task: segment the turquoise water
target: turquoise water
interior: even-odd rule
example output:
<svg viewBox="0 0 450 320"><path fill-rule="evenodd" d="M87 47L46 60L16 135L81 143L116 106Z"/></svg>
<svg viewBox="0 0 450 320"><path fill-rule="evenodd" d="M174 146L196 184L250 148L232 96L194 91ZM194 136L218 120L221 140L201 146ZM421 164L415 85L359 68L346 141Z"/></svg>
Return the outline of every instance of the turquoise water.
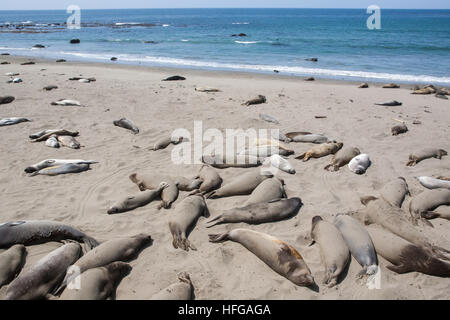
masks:
<svg viewBox="0 0 450 320"><path fill-rule="evenodd" d="M272 73L275 68L283 74L302 76L309 75L325 78L355 80L413 82L426 82L450 85L450 10L381 10L381 30L369 30L365 24L369 14L361 9L141 9L123 10L81 10L82 29L78 30L68 30L64 24L70 15L64 11L0 11L0 51L31 56L108 62L112 56L118 57L120 63ZM81 38L81 45L68 44L71 38ZM32 49L34 44L44 44L46 49ZM232 37L231 34L246 33L247 37ZM304 60L316 56L320 61L312 62Z"/></svg>

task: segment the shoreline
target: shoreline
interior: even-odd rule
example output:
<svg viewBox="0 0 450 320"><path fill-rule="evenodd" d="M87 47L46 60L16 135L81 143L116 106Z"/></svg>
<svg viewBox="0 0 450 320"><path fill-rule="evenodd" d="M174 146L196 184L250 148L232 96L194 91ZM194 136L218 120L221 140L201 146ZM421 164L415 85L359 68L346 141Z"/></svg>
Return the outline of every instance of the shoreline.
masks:
<svg viewBox="0 0 450 320"><path fill-rule="evenodd" d="M146 70L152 72L192 73L200 76L205 75L220 77L222 74L227 76L243 78L256 78L274 80L291 80L301 82L305 82L306 76L291 75L280 73L275 73L271 74L262 72L223 70L217 70L204 68L160 66L138 65L130 63L110 62L85 61L79 60L68 60L60 64L73 66L80 65L115 68L119 69L140 70ZM310 83L337 84L357 85L366 82L371 86L380 88L384 85L390 83L389 81L374 81L369 80L361 81L359 80L335 79L317 76L312 76L316 79ZM11 57L22 62L29 61L33 61L43 63L56 63L54 59L50 58L22 55L15 55L11 54L8 56L0 56L0 61L7 61L7 57ZM424 86L430 84L426 82L415 82L393 81L403 86L407 86L411 89L415 86ZM450 86L440 85L436 86L446 88L450 88Z"/></svg>

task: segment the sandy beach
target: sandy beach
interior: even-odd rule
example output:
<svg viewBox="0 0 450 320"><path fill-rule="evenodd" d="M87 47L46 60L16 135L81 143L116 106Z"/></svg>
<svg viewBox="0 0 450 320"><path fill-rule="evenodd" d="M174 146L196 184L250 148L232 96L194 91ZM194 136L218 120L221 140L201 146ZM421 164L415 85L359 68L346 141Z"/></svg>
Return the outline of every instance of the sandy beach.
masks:
<svg viewBox="0 0 450 320"><path fill-rule="evenodd" d="M25 117L33 121L0 128L0 197L2 205L0 223L19 220L55 220L75 227L100 241L149 232L155 242L130 263L133 269L117 288L117 299L147 299L169 285L177 282L177 273L184 271L190 274L195 290L195 299L426 299L450 299L450 279L413 272L401 275L387 269L388 262L378 255L381 271L381 289L369 290L364 280L356 277L362 268L353 257L347 273L336 287L329 288L321 283L325 274L318 245L310 246L311 218L318 215L331 222L336 214L361 209L360 196L376 195L383 185L396 177L405 177L413 197L426 189L414 178L420 176L450 176L450 157L426 160L414 167L406 167L409 154L426 146L450 150L450 100L439 99L432 95L411 95L412 84L401 84L401 89L383 89L380 84L372 84L366 89L358 89L359 83L318 80L310 82L280 74L271 75L145 67L110 64L68 62L64 63L35 59L36 65L19 65L30 58L1 55L0 60L12 63L0 66L0 96L10 95L16 98L13 103L0 105L0 118ZM171 160L172 145L161 151L147 150L160 138L171 134L174 129L184 128L193 133L194 121L202 121L204 129L278 129L282 132L305 131L320 133L370 155L372 165L364 175L355 175L346 166L334 173L323 169L331 160L331 156L304 162L293 159L314 146L307 143L289 143L296 154L289 159L297 174L278 173L285 182L288 197L300 197L304 205L294 218L278 222L255 225L242 223L219 225L208 230L205 226L206 218L201 217L188 238L199 250L187 252L173 248L168 221L175 208L188 193L182 191L170 210L158 209L159 201L124 214L108 215L106 210L120 198L140 192L128 178L134 172L154 172L187 177L195 176L202 165L174 165ZM294 284L276 273L240 244L229 242L216 244L208 242L208 234L225 232L237 228L245 228L267 233L289 243L301 253L319 286L318 292ZM89 171L76 174L28 177L24 170L28 166L46 159L81 159L98 161ZM31 144L28 135L42 130L58 128L79 131L80 150L48 148L44 142ZM434 228L419 225L417 229L444 248L450 249L450 221L437 219L432 221ZM242 206L249 196L236 196L206 201L212 217L222 210ZM48 243L29 247L25 270L61 243ZM131 119L141 130L137 135L113 125L113 121L121 118ZM226 183L243 174L247 169L231 168L217 171ZM54 106L50 103L60 99L79 100L85 107ZM404 121L410 130L405 134L392 137L391 128L400 123L394 119ZM242 103L260 94L267 97L267 103L246 107ZM8 71L19 73L23 83L6 84ZM95 77L96 82L84 83L67 80L74 76ZM260 112L275 117L280 124L267 123L259 119ZM401 101L404 105L395 107L376 106L375 102ZM186 76L186 81L164 82L160 80L173 75ZM215 93L196 92L195 87L213 87L222 91ZM405 217L409 217L408 206L412 197L408 196L403 205ZM57 85L58 89L47 92L41 89L48 85ZM0 291L0 299L7 290L4 286ZM422 124L412 124L416 119Z"/></svg>

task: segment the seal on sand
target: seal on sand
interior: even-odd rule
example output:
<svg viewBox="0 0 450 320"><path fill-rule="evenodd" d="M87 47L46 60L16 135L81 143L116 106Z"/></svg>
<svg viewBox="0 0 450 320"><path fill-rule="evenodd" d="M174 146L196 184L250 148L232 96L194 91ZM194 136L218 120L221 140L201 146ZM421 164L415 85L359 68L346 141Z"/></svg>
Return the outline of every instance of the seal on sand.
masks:
<svg viewBox="0 0 450 320"><path fill-rule="evenodd" d="M236 208L223 211L223 212L207 222L207 229L216 225L228 223L239 223L244 222L250 224L258 224L279 221L289 218L297 214L303 204L300 198L291 198L289 199L278 199L263 203L258 203L247 205L243 207Z"/></svg>
<svg viewBox="0 0 450 320"><path fill-rule="evenodd" d="M409 162L405 165L410 166L414 166L418 163L426 159L433 158L435 158L441 160L443 156L447 156L448 152L442 149L430 148L425 148L425 149L415 152L409 156Z"/></svg>
<svg viewBox="0 0 450 320"><path fill-rule="evenodd" d="M380 193L381 197L393 206L400 208L402 205L406 196L406 195L410 195L409 188L405 178L401 177L397 177L399 178L394 179L386 184L381 188Z"/></svg>
<svg viewBox="0 0 450 320"><path fill-rule="evenodd" d="M142 174L134 173L129 176L130 180L138 186L140 191L151 190L157 189L160 183L164 182L169 185L162 190L161 195L162 204L158 207L167 209L170 208L171 204L177 200L179 193L178 185L176 181L170 177L166 176L162 176L147 174Z"/></svg>
<svg viewBox="0 0 450 320"><path fill-rule="evenodd" d="M224 185L220 188L208 194L207 198L215 199L218 198L235 196L240 195L246 195L251 194L256 187L265 180L273 177L273 174L269 172L262 172L258 169L256 169L241 175L231 182Z"/></svg>
<svg viewBox="0 0 450 320"><path fill-rule="evenodd" d="M29 269L23 272L10 284L6 293L5 300L35 300L45 298L55 287L62 279L68 267L78 259L82 251L80 245L77 243L68 243L51 252L39 261Z"/></svg>
<svg viewBox="0 0 450 320"><path fill-rule="evenodd" d="M391 263L393 265L386 265L387 269L400 274L411 272L420 272L428 275L444 277L450 277L450 264L438 259L432 255L430 251L409 242L381 228L373 226L368 226L367 229L373 241L377 253Z"/></svg>
<svg viewBox="0 0 450 320"><path fill-rule="evenodd" d="M249 100L242 104L242 105L247 106L261 104L266 103L266 97L262 95L258 95L258 97L254 99Z"/></svg>
<svg viewBox="0 0 450 320"><path fill-rule="evenodd" d="M186 78L181 76L175 75L177 76L171 76L167 78L162 80L163 81L175 81L186 80Z"/></svg>
<svg viewBox="0 0 450 320"><path fill-rule="evenodd" d="M38 175L56 176L58 175L65 174L78 173L86 171L90 169L90 165L88 164L84 164L66 163L68 164L63 164L56 166L43 169L34 172L29 175L30 177Z"/></svg>
<svg viewBox="0 0 450 320"><path fill-rule="evenodd" d="M319 134L313 134L309 132L291 132L286 134L286 138L287 136L291 141L295 142L312 143L319 144L331 142L330 141L326 136Z"/></svg>
<svg viewBox="0 0 450 320"><path fill-rule="evenodd" d="M274 271L299 286L312 286L315 284L314 279L308 267L303 258L297 250L288 244L270 235L255 231L246 229L235 229L222 234L213 234L209 235L210 242L217 243L228 241L236 242L241 244L260 259Z"/></svg>
<svg viewBox="0 0 450 320"><path fill-rule="evenodd" d="M114 262L103 267L100 267L87 270L78 276L81 284L79 288L73 289L67 287L62 293L59 300L105 300L109 298L115 298L115 291L121 280L128 275L132 268L129 264L122 262Z"/></svg>
<svg viewBox="0 0 450 320"><path fill-rule="evenodd" d="M334 224L340 231L351 253L363 268L361 275L363 274L372 275L376 273L378 269L378 265L377 256L371 239L369 234L363 225L358 220L346 215L338 215L335 219Z"/></svg>
<svg viewBox="0 0 450 320"><path fill-rule="evenodd" d="M64 164L72 163L77 164L94 164L98 163L98 162L90 160L69 160L51 159L47 159L28 167L24 170L27 173L32 173L36 171L42 170L42 169L51 167L60 166Z"/></svg>
<svg viewBox="0 0 450 320"><path fill-rule="evenodd" d="M332 167L334 171L338 171L340 167L347 165L352 159L360 154L360 150L357 148L352 147L348 147L338 151L333 157L331 163L325 167L323 168L328 171L330 167Z"/></svg>
<svg viewBox="0 0 450 320"><path fill-rule="evenodd" d="M375 103L375 105L384 106L401 106L402 104L402 103L395 100L391 101L382 103Z"/></svg>
<svg viewBox="0 0 450 320"><path fill-rule="evenodd" d="M164 149L171 144L177 145L178 144L184 141L184 137L166 137L158 140L150 150L156 151L159 150Z"/></svg>
<svg viewBox="0 0 450 320"><path fill-rule="evenodd" d="M323 283L328 285L328 287L332 287L336 285L339 277L343 272L350 261L350 251L339 229L333 224L324 220L319 215L312 218L311 238L319 245L320 249L322 262L325 267L325 271L326 275L324 279Z"/></svg>
<svg viewBox="0 0 450 320"><path fill-rule="evenodd" d="M416 222L419 218L432 219L440 216L437 214L431 211L441 206L444 205L450 205L450 189L435 189L433 190L426 190L411 199L409 206L409 210L412 217Z"/></svg>
<svg viewBox="0 0 450 320"><path fill-rule="evenodd" d="M124 118L119 119L121 120L112 121L115 126L121 127L127 129L131 131L135 134L138 134L139 132L139 128L131 121Z"/></svg>
<svg viewBox="0 0 450 320"><path fill-rule="evenodd" d="M210 166L206 165L202 165L199 174L194 178L203 180L203 182L200 187L199 189L203 194L208 193L217 189L221 186L223 180L222 179L215 169Z"/></svg>
<svg viewBox="0 0 450 320"><path fill-rule="evenodd" d="M17 124L25 122L28 122L32 121L26 118L12 117L13 118L8 118L0 119L0 127L4 126L8 126Z"/></svg>
<svg viewBox="0 0 450 320"><path fill-rule="evenodd" d="M263 165L269 165L275 168L279 169L283 171L291 174L295 174L297 172L296 171L292 165L290 164L288 160L281 156L277 154L275 154L268 158L264 161Z"/></svg>
<svg viewBox="0 0 450 320"><path fill-rule="evenodd" d="M0 288L5 285L9 284L21 270L25 262L26 250L25 246L19 244L13 246L6 251L0 254Z"/></svg>
<svg viewBox="0 0 450 320"><path fill-rule="evenodd" d="M304 162L307 161L311 158L320 158L331 154L335 154L338 151L343 147L343 143L336 143L332 142L334 143L324 143L314 147L305 153L296 158L294 158L300 160L301 158Z"/></svg>
<svg viewBox="0 0 450 320"><path fill-rule="evenodd" d="M244 205L247 205L264 202L269 202L274 200L283 198L287 198L287 196L284 187L284 180L280 178L274 177L265 180L258 185L252 192L249 198Z"/></svg>
<svg viewBox="0 0 450 320"><path fill-rule="evenodd" d="M440 179L438 179L430 177L423 176L421 177L417 177L417 178L421 184L423 186L429 189L433 189L442 188L450 189L450 180Z"/></svg>
<svg viewBox="0 0 450 320"><path fill-rule="evenodd" d="M201 216L207 217L209 214L207 206L203 195L199 194L192 194L184 199L176 208L174 213L169 222L169 226L173 239L173 245L175 249L179 248L189 252L189 249L198 250L190 242L187 238L194 225Z"/></svg>
<svg viewBox="0 0 450 320"><path fill-rule="evenodd" d="M73 149L79 149L81 146L79 142L72 136L58 135L57 138L58 141L61 146L65 146L70 148Z"/></svg>
<svg viewBox="0 0 450 320"><path fill-rule="evenodd" d="M394 136L408 132L408 129L405 123L403 123L403 124L395 126L391 128L392 135L394 135Z"/></svg>
<svg viewBox="0 0 450 320"><path fill-rule="evenodd" d="M14 101L16 99L12 96L0 96L0 105L3 104L8 104Z"/></svg>
<svg viewBox="0 0 450 320"><path fill-rule="evenodd" d="M194 288L190 278L189 274L185 272L182 272L177 275L180 282L171 285L158 293L152 296L150 300L163 300L161 301L172 300L185 301L193 299L193 294Z"/></svg>
<svg viewBox="0 0 450 320"><path fill-rule="evenodd" d="M353 172L357 174L364 174L368 168L371 164L370 157L366 154L360 154L352 159L348 165L349 169Z"/></svg>
<svg viewBox="0 0 450 320"><path fill-rule="evenodd" d="M88 236L82 232L70 226L57 222L41 220L39 221L32 221L17 221L0 224L0 248L7 248L16 244L31 245L40 244L52 241L73 240L85 243L88 248L91 249L97 246L98 242L94 239Z"/></svg>
<svg viewBox="0 0 450 320"><path fill-rule="evenodd" d="M235 155L237 156L231 155L232 156L224 155L203 155L201 159L203 163L219 169L232 168L244 168L257 167L261 165L262 161L257 157L249 155Z"/></svg>

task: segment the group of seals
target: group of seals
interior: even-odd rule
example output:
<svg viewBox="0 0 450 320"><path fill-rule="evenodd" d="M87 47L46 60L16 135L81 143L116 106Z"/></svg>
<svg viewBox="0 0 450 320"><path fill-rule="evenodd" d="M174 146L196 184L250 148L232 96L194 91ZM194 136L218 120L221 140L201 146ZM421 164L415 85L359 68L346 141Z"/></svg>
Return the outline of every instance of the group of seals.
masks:
<svg viewBox="0 0 450 320"><path fill-rule="evenodd" d="M21 244L17 244L12 246L6 251L0 254L0 288L5 285L9 284L15 277L19 273L23 266L26 254L26 250L25 246Z"/></svg>
<svg viewBox="0 0 450 320"><path fill-rule="evenodd" d="M413 219L416 220L423 218L432 219L440 216L440 214L432 212L432 211L440 206L445 205L450 205L450 189L436 189L432 190L428 190L424 191L418 195L413 197L410 203L409 208L410 213Z"/></svg>
<svg viewBox="0 0 450 320"><path fill-rule="evenodd" d="M323 168L328 171L330 167L333 168L333 171L338 171L340 167L347 165L350 161L361 153L359 149L357 148L352 147L348 147L340 150L334 155L332 159L330 164Z"/></svg>

